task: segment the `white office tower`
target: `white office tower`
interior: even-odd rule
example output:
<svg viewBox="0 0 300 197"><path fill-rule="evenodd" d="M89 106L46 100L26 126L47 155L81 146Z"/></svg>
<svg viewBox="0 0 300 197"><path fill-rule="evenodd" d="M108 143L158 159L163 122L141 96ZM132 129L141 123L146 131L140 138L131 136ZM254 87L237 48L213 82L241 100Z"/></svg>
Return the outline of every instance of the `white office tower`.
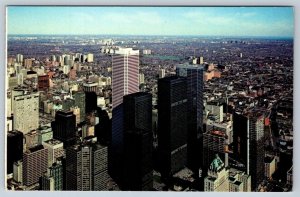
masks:
<svg viewBox="0 0 300 197"><path fill-rule="evenodd" d="M18 63L22 63L23 61L23 55L21 54L17 54L16 59L16 60Z"/></svg>
<svg viewBox="0 0 300 197"><path fill-rule="evenodd" d="M165 76L165 69L160 69L159 72L159 78L164 78Z"/></svg>
<svg viewBox="0 0 300 197"><path fill-rule="evenodd" d="M23 175L22 167L23 169L22 162L20 161L16 161L18 162L14 162L13 167L13 177L14 181L15 181L22 184L23 178L22 173Z"/></svg>
<svg viewBox="0 0 300 197"><path fill-rule="evenodd" d="M87 62L89 62L89 63L94 61L94 55L90 53L88 54L87 55Z"/></svg>
<svg viewBox="0 0 300 197"><path fill-rule="evenodd" d="M63 142L60 141L55 139L50 139L50 140L43 142L42 141L42 145L48 150L48 167L51 167L53 163L55 163L56 162L58 158L63 157L65 153L64 150L63 146Z"/></svg>
<svg viewBox="0 0 300 197"><path fill-rule="evenodd" d="M30 94L19 95L14 97L13 98L13 111L14 117L13 121L14 129L20 131L24 134L26 134L30 131L38 128L39 124L39 93L32 93Z"/></svg>
<svg viewBox="0 0 300 197"><path fill-rule="evenodd" d="M145 74L141 73L139 75L139 84L144 84L145 83L144 79L144 75Z"/></svg>

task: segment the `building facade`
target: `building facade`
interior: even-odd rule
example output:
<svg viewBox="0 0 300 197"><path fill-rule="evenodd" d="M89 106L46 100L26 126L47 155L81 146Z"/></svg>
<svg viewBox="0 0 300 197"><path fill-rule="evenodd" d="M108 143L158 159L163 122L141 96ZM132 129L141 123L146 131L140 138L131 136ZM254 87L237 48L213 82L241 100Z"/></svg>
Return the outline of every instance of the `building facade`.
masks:
<svg viewBox="0 0 300 197"><path fill-rule="evenodd" d="M187 93L186 91L187 87L186 78L183 78L175 76L167 77L158 80L158 145L159 159L159 166L161 173L163 177L168 178L173 174L181 169L186 165L187 161L187 108Z"/></svg>
<svg viewBox="0 0 300 197"><path fill-rule="evenodd" d="M202 162L203 158L203 154L201 150L203 149L203 66L201 65L182 64L176 66L176 72L177 76L185 77L187 81L187 97L188 103L187 101L188 113L188 141L187 145L188 157L188 165L194 173L198 173L199 169L203 166Z"/></svg>
<svg viewBox="0 0 300 197"><path fill-rule="evenodd" d="M139 50L134 50L131 48L121 48L116 50L114 55L112 57L112 138L111 145L109 149L109 172L112 177L118 182L120 179L122 173L120 164L123 162L121 160L122 156L124 142L123 141L123 108L122 104L124 95L131 94L139 91Z"/></svg>
<svg viewBox="0 0 300 197"><path fill-rule="evenodd" d="M149 93L138 92L124 96L123 102L124 108L124 156L123 181L123 189L129 191L149 191L153 189L153 169L152 148L153 144L152 135L152 95Z"/></svg>

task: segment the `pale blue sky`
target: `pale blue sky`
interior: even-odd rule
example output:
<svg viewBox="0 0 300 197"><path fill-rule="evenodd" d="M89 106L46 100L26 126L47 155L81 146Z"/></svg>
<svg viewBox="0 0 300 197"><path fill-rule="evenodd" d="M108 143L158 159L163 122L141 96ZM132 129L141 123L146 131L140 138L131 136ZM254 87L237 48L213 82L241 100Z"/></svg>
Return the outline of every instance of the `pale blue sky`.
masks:
<svg viewBox="0 0 300 197"><path fill-rule="evenodd" d="M223 36L271 36L294 37L294 15L292 7L70 7L64 7L54 6L50 7L30 6L8 6L7 11L7 24L8 34L119 34L142 35L200 35Z"/></svg>

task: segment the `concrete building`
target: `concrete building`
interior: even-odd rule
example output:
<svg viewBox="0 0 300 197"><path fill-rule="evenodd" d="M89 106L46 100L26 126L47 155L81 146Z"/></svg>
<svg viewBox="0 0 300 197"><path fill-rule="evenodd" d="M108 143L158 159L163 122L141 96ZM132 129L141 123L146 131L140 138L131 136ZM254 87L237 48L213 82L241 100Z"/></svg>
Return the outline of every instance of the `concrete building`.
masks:
<svg viewBox="0 0 300 197"><path fill-rule="evenodd" d="M232 168L226 168L225 165L218 155L216 155L215 158L210 165L207 175L204 180L204 191L207 192L250 192L251 190L251 178L249 175L242 171Z"/></svg>
<svg viewBox="0 0 300 197"><path fill-rule="evenodd" d="M139 84L144 84L145 82L144 75L145 74L141 73L139 75Z"/></svg>
<svg viewBox="0 0 300 197"><path fill-rule="evenodd" d="M38 144L42 144L44 142L49 140L53 138L53 132L51 127L46 125L44 126L42 126L37 129L38 139Z"/></svg>
<svg viewBox="0 0 300 197"><path fill-rule="evenodd" d="M267 156L267 158L266 156L264 160L265 164L264 162L265 168L265 177L269 179L272 179L272 176L276 169L276 161L275 157L273 157Z"/></svg>
<svg viewBox="0 0 300 197"><path fill-rule="evenodd" d="M55 139L51 139L49 140L42 143L42 144L48 151L48 167L51 167L53 163L55 163L57 159L64 156L65 154L63 147L63 143L60 141Z"/></svg>
<svg viewBox="0 0 300 197"><path fill-rule="evenodd" d="M22 184L23 180L23 173L22 169L23 171L22 161L16 161L18 162L14 162L13 167L13 180L21 184Z"/></svg>
<svg viewBox="0 0 300 197"><path fill-rule="evenodd" d="M159 78L164 78L165 76L165 69L160 69L159 72Z"/></svg>
<svg viewBox="0 0 300 197"><path fill-rule="evenodd" d="M66 152L66 189L69 190L90 191L94 191L107 190L108 173L107 172L107 147L94 142L92 143L82 144L73 146L68 148Z"/></svg>
<svg viewBox="0 0 300 197"><path fill-rule="evenodd" d="M94 55L90 53L88 54L87 55L87 62L90 63L94 61Z"/></svg>
<svg viewBox="0 0 300 197"><path fill-rule="evenodd" d="M37 129L39 125L39 93L33 93L29 94L21 95L13 97L13 106L14 120L13 118L14 129L15 129L24 133L25 134L32 130Z"/></svg>
<svg viewBox="0 0 300 197"><path fill-rule="evenodd" d="M23 155L23 184L26 186L30 186L34 184L39 182L39 177L43 176L44 173L47 172L48 156L48 151L42 145L38 145L38 146L33 147L26 150Z"/></svg>

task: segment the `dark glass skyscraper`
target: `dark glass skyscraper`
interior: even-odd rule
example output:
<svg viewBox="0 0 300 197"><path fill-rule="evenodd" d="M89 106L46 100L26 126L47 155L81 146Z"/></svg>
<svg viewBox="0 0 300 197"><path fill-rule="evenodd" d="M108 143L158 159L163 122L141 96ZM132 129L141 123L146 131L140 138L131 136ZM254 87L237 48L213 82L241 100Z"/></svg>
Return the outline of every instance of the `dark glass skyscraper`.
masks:
<svg viewBox="0 0 300 197"><path fill-rule="evenodd" d="M99 107L97 107L97 112L96 116L99 118L99 122L96 126L95 124L95 136L97 137L97 141L101 143L106 145L110 144L111 140L111 121L109 118L108 114L106 110L103 110Z"/></svg>
<svg viewBox="0 0 300 197"><path fill-rule="evenodd" d="M95 111L97 108L97 94L94 92L85 92L85 104L86 102L85 107L86 111L84 112L89 113Z"/></svg>
<svg viewBox="0 0 300 197"><path fill-rule="evenodd" d="M126 190L135 191L148 191L153 189L153 176L152 147L153 143L152 136L152 95L149 93L139 92L137 93L130 94L123 97L124 117L124 157L123 182L122 189Z"/></svg>
<svg viewBox="0 0 300 197"><path fill-rule="evenodd" d="M187 89L187 84L186 78L174 76L163 78L158 80L158 150L160 159L159 160L160 166L159 166L162 176L163 177L167 178L184 167L187 161Z"/></svg>
<svg viewBox="0 0 300 197"><path fill-rule="evenodd" d="M198 175L198 169L202 167L203 155L203 95L203 66L201 65L182 64L176 66L176 72L177 76L186 77L187 81L187 94L188 120L187 125L188 123L188 141L187 145L188 163L189 168L191 168L194 173Z"/></svg>
<svg viewBox="0 0 300 197"><path fill-rule="evenodd" d="M7 174L13 173L13 163L23 159L23 133L19 131L11 131L7 133Z"/></svg>
<svg viewBox="0 0 300 197"><path fill-rule="evenodd" d="M252 109L242 112L235 112L233 118L233 148L235 154L240 160L243 165L244 163L245 170L247 174L251 175L251 185L252 191L256 190L258 186L264 178L264 159L265 155L264 144L264 116L262 111Z"/></svg>
<svg viewBox="0 0 300 197"><path fill-rule="evenodd" d="M75 145L68 148L66 152L66 189L69 190L90 191L107 190L107 187L106 187L108 179L107 164L107 147L94 142L92 143L83 143L79 145Z"/></svg>
<svg viewBox="0 0 300 197"><path fill-rule="evenodd" d="M55 120L52 125L53 133L53 138L56 139L57 139L63 142L65 148L71 145L75 144L76 140L76 117L73 113L72 111L57 111L55 116Z"/></svg>

